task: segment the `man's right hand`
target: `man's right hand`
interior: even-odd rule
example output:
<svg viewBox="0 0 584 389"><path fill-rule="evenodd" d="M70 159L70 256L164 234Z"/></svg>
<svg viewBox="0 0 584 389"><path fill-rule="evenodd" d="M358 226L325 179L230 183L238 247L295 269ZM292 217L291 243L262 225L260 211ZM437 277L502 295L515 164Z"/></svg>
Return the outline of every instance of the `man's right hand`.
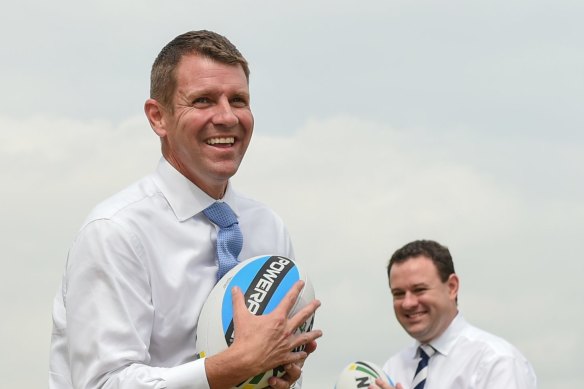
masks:
<svg viewBox="0 0 584 389"><path fill-rule="evenodd" d="M376 378L375 384L370 385L368 389L403 389L403 386L399 383L394 387L390 385L384 381L380 378Z"/></svg>
<svg viewBox="0 0 584 389"><path fill-rule="evenodd" d="M233 302L234 342L227 350L206 359L205 366L209 383L212 389L228 389L251 377L279 366L284 366L290 364L302 364L309 354L305 351L291 351L301 345L312 344L313 351L315 340L322 336L322 332L318 330L295 334L296 330L317 310L321 302L315 299L289 319L288 317L304 285L303 281L298 281L291 289L277 307L269 314L256 316L247 309L242 291L235 286L232 291ZM299 377L290 377L290 384Z"/></svg>

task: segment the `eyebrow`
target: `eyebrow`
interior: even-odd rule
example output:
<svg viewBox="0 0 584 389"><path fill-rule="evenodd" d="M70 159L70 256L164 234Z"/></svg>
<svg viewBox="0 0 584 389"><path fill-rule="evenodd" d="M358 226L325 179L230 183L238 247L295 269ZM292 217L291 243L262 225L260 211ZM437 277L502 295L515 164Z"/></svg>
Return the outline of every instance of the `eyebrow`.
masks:
<svg viewBox="0 0 584 389"><path fill-rule="evenodd" d="M206 86L196 89L189 89L185 91L184 95L190 95L194 94L198 95L203 94L222 94L225 90L219 90L214 86ZM239 87L232 90L228 90L229 94L245 95L249 96L249 89L243 87L239 88Z"/></svg>
<svg viewBox="0 0 584 389"><path fill-rule="evenodd" d="M423 287L428 288L431 286L428 284L423 282L421 283L417 283L412 285L405 288L394 288L390 286L390 290L393 292L394 290L398 291L402 291L406 289L413 289Z"/></svg>

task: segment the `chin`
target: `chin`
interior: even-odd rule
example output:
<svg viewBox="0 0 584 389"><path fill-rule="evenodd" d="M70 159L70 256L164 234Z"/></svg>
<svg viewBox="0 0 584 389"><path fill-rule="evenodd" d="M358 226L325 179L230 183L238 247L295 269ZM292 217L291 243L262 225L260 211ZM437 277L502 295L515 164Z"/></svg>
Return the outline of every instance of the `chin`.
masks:
<svg viewBox="0 0 584 389"><path fill-rule="evenodd" d="M408 334L413 338L417 340L422 340L420 339L425 338L425 334L426 328L421 328L419 324L415 324L415 325L404 326L405 329Z"/></svg>
<svg viewBox="0 0 584 389"><path fill-rule="evenodd" d="M219 178L229 179L230 178L237 173L238 169L239 169L240 163L230 162L232 163L217 163L217 164L214 169L214 174Z"/></svg>

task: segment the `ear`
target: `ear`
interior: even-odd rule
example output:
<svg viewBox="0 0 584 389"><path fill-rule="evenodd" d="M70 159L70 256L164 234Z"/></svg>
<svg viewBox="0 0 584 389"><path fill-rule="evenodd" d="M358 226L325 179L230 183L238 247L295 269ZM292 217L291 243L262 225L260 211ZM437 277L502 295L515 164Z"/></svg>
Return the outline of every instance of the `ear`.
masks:
<svg viewBox="0 0 584 389"><path fill-rule="evenodd" d="M458 276L454 273L449 276L449 277L447 281L449 292L450 297L454 300L457 298L459 287L459 280Z"/></svg>
<svg viewBox="0 0 584 389"><path fill-rule="evenodd" d="M144 105L144 110L152 129L160 138L164 138L167 134L166 125L166 117L168 114L162 105L156 100L152 99L147 99Z"/></svg>

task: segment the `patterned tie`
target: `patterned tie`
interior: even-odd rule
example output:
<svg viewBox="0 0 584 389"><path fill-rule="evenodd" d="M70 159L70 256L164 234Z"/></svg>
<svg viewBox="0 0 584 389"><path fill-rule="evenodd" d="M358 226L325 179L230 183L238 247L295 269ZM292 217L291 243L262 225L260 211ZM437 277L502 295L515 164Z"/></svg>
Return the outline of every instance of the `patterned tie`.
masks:
<svg viewBox="0 0 584 389"><path fill-rule="evenodd" d="M217 245L218 265L217 280L221 279L226 273L238 263L237 257L241 251L243 243L243 237L239 227L237 217L227 203L221 202L215 202L203 211L207 218L220 227L217 237Z"/></svg>
<svg viewBox="0 0 584 389"><path fill-rule="evenodd" d="M428 364L429 358L436 352L431 346L427 345L421 345L419 348L421 358L418 365L413 381L412 386L413 389L423 389L426 381L428 370Z"/></svg>

